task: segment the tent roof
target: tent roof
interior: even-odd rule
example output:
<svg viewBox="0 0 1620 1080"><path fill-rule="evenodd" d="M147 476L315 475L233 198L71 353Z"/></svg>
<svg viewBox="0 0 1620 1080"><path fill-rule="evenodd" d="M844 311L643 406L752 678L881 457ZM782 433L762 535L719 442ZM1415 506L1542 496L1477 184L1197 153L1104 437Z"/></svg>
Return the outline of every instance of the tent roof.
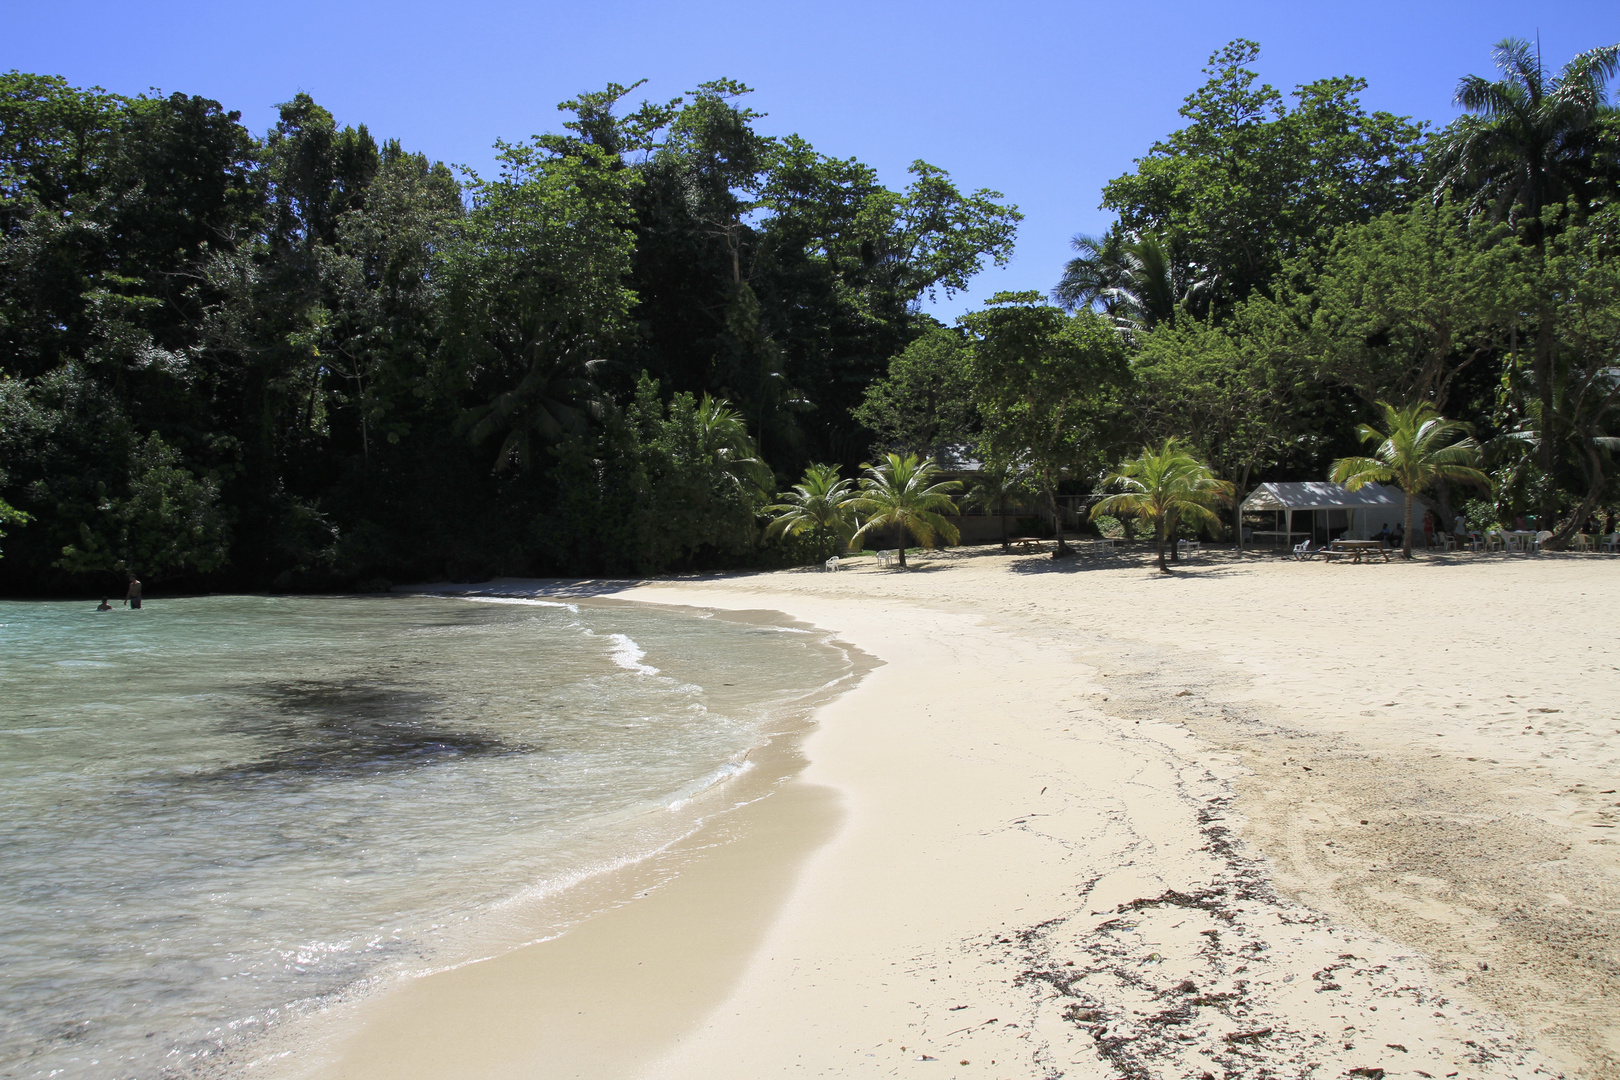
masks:
<svg viewBox="0 0 1620 1080"><path fill-rule="evenodd" d="M1342 485L1325 482L1286 482L1261 484L1241 503L1244 511L1381 508L1392 510L1404 510L1405 496L1399 489L1372 483L1353 491Z"/></svg>

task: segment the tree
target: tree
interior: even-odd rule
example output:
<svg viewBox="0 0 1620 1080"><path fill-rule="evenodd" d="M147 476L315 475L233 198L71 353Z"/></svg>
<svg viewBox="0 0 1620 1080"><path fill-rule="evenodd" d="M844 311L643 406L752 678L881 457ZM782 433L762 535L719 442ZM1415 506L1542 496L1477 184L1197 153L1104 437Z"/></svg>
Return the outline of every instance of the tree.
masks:
<svg viewBox="0 0 1620 1080"><path fill-rule="evenodd" d="M1541 258L1548 230L1558 222L1546 214L1571 199L1580 216L1602 199L1610 198L1620 175L1620 161L1615 157L1614 111L1607 103L1607 83L1620 68L1620 44L1580 53L1549 82L1537 51L1523 39L1507 38L1493 50L1502 78L1494 82L1477 75L1465 76L1458 84L1455 101L1472 115L1461 117L1438 136L1430 168L1436 190L1466 200L1475 213L1508 223ZM1540 416L1550 426L1558 415L1554 407L1556 311L1545 295L1534 306L1534 381L1540 393ZM1544 474L1552 474L1557 437L1551 427L1540 443L1540 465ZM1542 503L1542 517L1550 517L1552 492L1549 488Z"/></svg>
<svg viewBox="0 0 1620 1080"><path fill-rule="evenodd" d="M1225 325L1191 318L1161 325L1143 336L1132 364L1132 412L1138 417L1142 437L1157 441L1179 436L1220 475L1233 478L1239 494L1246 493L1252 472L1281 462L1300 448L1301 435L1309 428L1304 413L1317 388L1299 383L1293 342L1278 342L1278 330L1293 331L1292 322L1280 328L1260 309L1274 306L1258 296L1241 307ZM1241 522L1237 522L1236 543L1242 548Z"/></svg>
<svg viewBox="0 0 1620 1080"><path fill-rule="evenodd" d="M1468 484L1490 491L1490 479L1478 468L1480 457L1479 447L1461 422L1446 419L1424 401L1397 407L1380 401L1386 432L1363 423L1357 430L1363 442L1377 444L1372 456L1342 458L1333 463L1330 478L1356 491L1368 483L1395 483L1405 494L1403 558L1412 558L1413 498L1439 481Z"/></svg>
<svg viewBox="0 0 1620 1080"><path fill-rule="evenodd" d="M22 526L31 520L31 515L15 509L4 501L0 499L0 526ZM6 535L3 529L0 529L0 540Z"/></svg>
<svg viewBox="0 0 1620 1080"><path fill-rule="evenodd" d="M1321 376L1348 386L1366 401L1426 402L1438 410L1445 410L1454 382L1483 357L1494 357L1508 342L1518 287L1512 249L1495 230L1473 227L1455 205L1444 199L1439 205L1421 204L1340 230L1318 268L1304 274L1284 303L1292 303L1305 330L1301 344Z"/></svg>
<svg viewBox="0 0 1620 1080"><path fill-rule="evenodd" d="M218 486L209 478L198 478L181 465L179 455L154 432L136 446L126 492L108 492L103 486L96 516L79 522L79 542L63 547L59 566L77 572L138 572L152 579L187 570L207 573L223 565L227 556L227 529L217 504Z"/></svg>
<svg viewBox="0 0 1620 1080"><path fill-rule="evenodd" d="M1203 299L1209 282L1187 279L1197 270L1174 257L1168 245L1153 235L1127 235L1114 228L1100 240L1080 234L1073 238L1070 245L1082 254L1067 263L1062 279L1052 292L1052 298L1068 311L1097 306L1122 329L1132 332L1151 329L1158 324L1172 321L1186 299Z"/></svg>
<svg viewBox="0 0 1620 1080"><path fill-rule="evenodd" d="M852 480L840 478L838 467L813 463L806 470L800 482L778 496L779 502L766 507L765 512L774 516L766 531L766 537L812 535L818 542L818 547L829 547L833 541L846 549L857 527L854 515L854 504L857 497Z"/></svg>
<svg viewBox="0 0 1620 1080"><path fill-rule="evenodd" d="M628 196L634 178L593 146L560 155L538 140L528 145L500 143L500 179L471 181L474 205L456 245L448 252L453 331L465 377L474 388L488 388L489 402L468 415L466 423L474 442L502 434L496 468L513 459L527 468L532 437L552 444L568 433L580 434L587 417L601 410L594 378L604 351L624 327L634 298L625 285L633 247Z"/></svg>
<svg viewBox="0 0 1620 1080"><path fill-rule="evenodd" d="M967 504L995 510L1000 519L1003 552L1011 550L1006 520L1008 502L1017 503L1031 494L1028 480L1021 469L1007 463L988 463L973 479L965 496Z"/></svg>
<svg viewBox="0 0 1620 1080"><path fill-rule="evenodd" d="M1523 221L1539 232L1542 210L1574 197L1583 211L1612 196L1615 162L1600 152L1608 135L1603 122L1614 113L1607 103L1607 83L1620 69L1620 44L1601 47L1578 55L1549 81L1537 48L1519 38L1506 38L1492 50L1502 77L1495 82L1474 74L1460 79L1454 101L1471 114L1461 117L1436 136L1429 166L1436 194L1449 193L1466 200L1472 212L1514 225Z"/></svg>
<svg viewBox="0 0 1620 1080"><path fill-rule="evenodd" d="M1091 310L1070 315L1042 302L1037 292L995 294L985 309L959 318L972 338L974 380L984 418L983 450L994 459L1027 463L1033 485L1040 491L1057 525L1057 556L1071 553L1064 541L1059 489L1064 480L1100 458L1103 430L1113 412L1107 394L1127 377L1124 348L1117 331Z"/></svg>
<svg viewBox="0 0 1620 1080"><path fill-rule="evenodd" d="M1125 491L1105 497L1091 508L1091 517L1130 515L1154 524L1157 551L1156 566L1162 572L1170 572L1165 560L1166 541L1173 538L1178 524L1184 521L1206 528L1218 529L1221 523L1214 508L1232 498L1232 484L1215 478L1208 467L1187 452L1174 438L1165 440L1157 450L1145 446L1139 456L1121 463L1104 481L1104 487L1123 487Z"/></svg>
<svg viewBox="0 0 1620 1080"><path fill-rule="evenodd" d="M1417 174L1422 126L1384 112L1366 113L1357 101L1366 81L1348 76L1319 80L1295 88L1292 110L1273 86L1257 84L1258 43L1238 38L1213 54L1204 70L1209 80L1186 98L1181 112L1188 125L1152 146L1133 171L1106 184L1102 204L1119 215L1119 228L1136 235L1154 235L1181 263L1212 283L1210 301L1220 313L1268 284L1284 262L1312 248L1320 231L1371 218L1400 205Z"/></svg>
<svg viewBox="0 0 1620 1080"><path fill-rule="evenodd" d="M1582 525L1597 506L1611 480L1603 465L1620 446L1620 440L1609 434L1613 416L1620 404L1620 267L1620 207L1613 205L1548 239L1545 260L1531 286L1536 294L1553 298L1558 335L1555 358L1553 406L1560 420L1555 424L1544 421L1538 400L1526 412L1538 440L1561 435L1562 449L1578 465L1571 479L1585 486L1579 503L1561 524L1549 519L1542 523L1555 534L1548 544L1561 547Z"/></svg>
<svg viewBox="0 0 1620 1080"><path fill-rule="evenodd" d="M890 453L879 465L867 465L853 509L867 517L851 538L851 546L876 529L894 527L900 567L906 567L905 549L908 532L924 547L932 548L938 538L953 545L959 542L959 531L943 515L956 515L959 511L949 495L961 489L957 481L936 482L937 467L914 454L900 455Z"/></svg>
<svg viewBox="0 0 1620 1080"><path fill-rule="evenodd" d="M887 376L868 384L864 401L852 415L877 435L879 448L915 453L937 460L947 447L972 440L981 422L973 395L970 354L962 333L939 326L908 345L905 350L891 359Z"/></svg>

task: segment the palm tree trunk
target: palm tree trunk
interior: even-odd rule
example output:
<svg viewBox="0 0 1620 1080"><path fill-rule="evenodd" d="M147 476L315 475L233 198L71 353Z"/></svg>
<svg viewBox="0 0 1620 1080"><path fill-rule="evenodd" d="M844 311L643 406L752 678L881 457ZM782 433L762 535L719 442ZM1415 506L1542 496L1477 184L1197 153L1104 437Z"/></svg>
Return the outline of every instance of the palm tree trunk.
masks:
<svg viewBox="0 0 1620 1080"><path fill-rule="evenodd" d="M1410 560L1412 556L1412 533L1413 525L1412 516L1413 498L1411 493L1407 492L1405 496L1404 530L1403 541L1403 559Z"/></svg>
<svg viewBox="0 0 1620 1080"><path fill-rule="evenodd" d="M1010 552L1010 542L1006 520L1006 499L1004 495L998 501L1003 553Z"/></svg>
<svg viewBox="0 0 1620 1080"><path fill-rule="evenodd" d="M895 523L896 531L898 562L901 569L906 568L906 528L903 522L897 519Z"/></svg>
<svg viewBox="0 0 1620 1080"><path fill-rule="evenodd" d="M1156 529L1157 563L1157 567L1161 572L1171 573L1165 559L1165 536L1166 532L1164 520L1161 516Z"/></svg>
<svg viewBox="0 0 1620 1080"><path fill-rule="evenodd" d="M1241 556L1243 552L1243 531L1242 518L1243 514L1242 503L1249 479L1253 462L1251 460L1244 463L1242 478L1234 502L1236 552Z"/></svg>

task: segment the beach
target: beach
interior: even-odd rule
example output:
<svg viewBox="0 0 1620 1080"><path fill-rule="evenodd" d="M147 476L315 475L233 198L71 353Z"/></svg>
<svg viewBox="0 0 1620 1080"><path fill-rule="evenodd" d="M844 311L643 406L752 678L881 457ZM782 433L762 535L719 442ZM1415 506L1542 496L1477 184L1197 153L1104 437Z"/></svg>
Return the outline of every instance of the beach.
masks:
<svg viewBox="0 0 1620 1080"><path fill-rule="evenodd" d="M600 893L569 932L423 978L336 1011L316 1045L261 1058L261 1074L336 1077L736 1077L838 1075L961 1077L1620 1076L1620 713L1615 700L1620 649L1609 626L1620 589L1620 559L1460 554L1345 567L1210 552L1163 576L1143 556L1061 561L981 549L931 553L904 572L853 559L837 572L799 571L616 584L501 581L460 588L503 595L589 595L695 609L774 612L827 630L874 661L859 685L823 706L769 788L659 860L592 883Z"/></svg>

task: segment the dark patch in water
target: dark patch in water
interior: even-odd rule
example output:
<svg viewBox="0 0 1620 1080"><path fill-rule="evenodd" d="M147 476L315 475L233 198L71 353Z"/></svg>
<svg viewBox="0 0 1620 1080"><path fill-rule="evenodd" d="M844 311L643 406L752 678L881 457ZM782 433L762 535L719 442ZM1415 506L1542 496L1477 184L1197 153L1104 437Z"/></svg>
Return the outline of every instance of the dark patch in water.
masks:
<svg viewBox="0 0 1620 1080"><path fill-rule="evenodd" d="M277 744L275 749L259 760L222 768L193 779L230 780L256 776L311 777L369 776L382 772L426 766L460 758L498 756L530 752L536 748L453 728L443 721L448 704L430 694L383 686L361 679L343 680L305 680L259 684L249 692L263 701L265 707L229 720L230 730Z"/></svg>

